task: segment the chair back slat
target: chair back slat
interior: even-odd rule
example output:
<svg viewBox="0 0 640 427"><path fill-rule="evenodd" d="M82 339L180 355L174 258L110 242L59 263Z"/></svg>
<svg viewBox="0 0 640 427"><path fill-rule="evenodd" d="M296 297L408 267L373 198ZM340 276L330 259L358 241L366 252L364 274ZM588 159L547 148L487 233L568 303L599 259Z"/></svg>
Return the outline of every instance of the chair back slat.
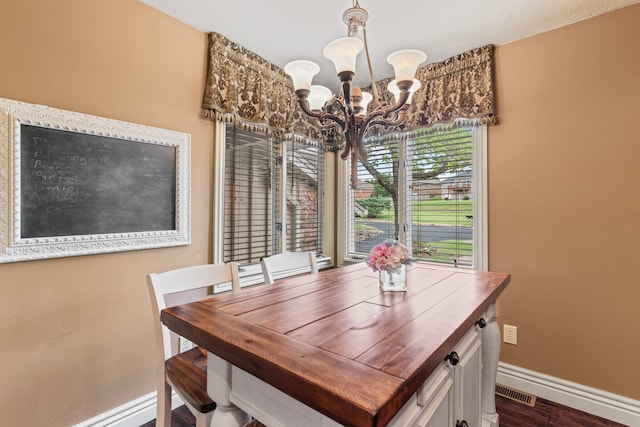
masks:
<svg viewBox="0 0 640 427"><path fill-rule="evenodd" d="M274 283L277 276L306 273L317 273L318 269L316 260L315 253L311 251L305 252L287 252L266 257L261 260L261 265L265 282L269 284Z"/></svg>

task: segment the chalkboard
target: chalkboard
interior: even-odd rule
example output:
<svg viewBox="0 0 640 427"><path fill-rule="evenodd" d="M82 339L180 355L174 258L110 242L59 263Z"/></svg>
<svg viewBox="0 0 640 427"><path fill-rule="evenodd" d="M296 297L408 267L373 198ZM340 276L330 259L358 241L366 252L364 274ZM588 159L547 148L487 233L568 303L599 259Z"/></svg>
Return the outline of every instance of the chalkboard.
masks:
<svg viewBox="0 0 640 427"><path fill-rule="evenodd" d="M116 233L175 229L175 218L176 148L160 145L66 131L22 124L21 129L21 234L22 238Z"/></svg>
<svg viewBox="0 0 640 427"><path fill-rule="evenodd" d="M185 133L141 125L0 98L0 187L10 191L0 191L0 263L79 255L185 245L191 243L190 174L190 136Z"/></svg>

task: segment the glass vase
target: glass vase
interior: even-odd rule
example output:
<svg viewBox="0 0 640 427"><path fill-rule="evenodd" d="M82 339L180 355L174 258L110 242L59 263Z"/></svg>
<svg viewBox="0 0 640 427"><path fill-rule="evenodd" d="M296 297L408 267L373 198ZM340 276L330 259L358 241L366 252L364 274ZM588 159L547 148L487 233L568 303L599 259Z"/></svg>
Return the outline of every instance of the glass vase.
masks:
<svg viewBox="0 0 640 427"><path fill-rule="evenodd" d="M379 271L379 279L380 289L385 292L402 292L406 291L406 265L402 264L400 268L392 272L388 272L384 270Z"/></svg>

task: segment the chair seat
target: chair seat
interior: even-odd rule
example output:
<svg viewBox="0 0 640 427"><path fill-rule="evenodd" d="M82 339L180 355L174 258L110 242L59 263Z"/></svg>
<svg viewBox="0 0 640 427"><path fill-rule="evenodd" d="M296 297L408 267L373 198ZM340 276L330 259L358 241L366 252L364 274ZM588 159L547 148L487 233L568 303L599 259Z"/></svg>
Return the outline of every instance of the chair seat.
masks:
<svg viewBox="0 0 640 427"><path fill-rule="evenodd" d="M165 361L166 370L166 374L179 395L200 412L205 413L212 411L216 408L216 403L211 399L207 393L207 352L199 347L194 347L192 349L174 356Z"/></svg>

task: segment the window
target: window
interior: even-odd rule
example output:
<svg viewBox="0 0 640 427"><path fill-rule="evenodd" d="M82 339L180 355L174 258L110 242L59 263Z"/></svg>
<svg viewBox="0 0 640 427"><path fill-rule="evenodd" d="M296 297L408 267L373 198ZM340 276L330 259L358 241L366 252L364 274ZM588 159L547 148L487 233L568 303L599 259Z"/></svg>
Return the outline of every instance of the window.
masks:
<svg viewBox="0 0 640 427"><path fill-rule="evenodd" d="M356 191L349 191L348 212L349 232L347 254L356 259L365 257L371 248L385 239L398 239L410 248L414 259L485 269L484 216L484 149L486 130L485 126L475 127L460 127L453 129L423 129L407 134L368 139L365 143L368 157L358 163L358 187Z"/></svg>
<svg viewBox="0 0 640 427"><path fill-rule="evenodd" d="M271 255L275 236L274 229L274 214L273 210L274 200L272 193L275 184L272 174L274 160L273 147L268 138L263 135L243 131L233 126L228 125L225 145L224 206L224 262L254 263L259 262L261 257Z"/></svg>
<svg viewBox="0 0 640 427"><path fill-rule="evenodd" d="M224 262L234 261L243 264L256 264L263 257L286 251L311 250L322 253L323 178L324 174L323 163L324 155L322 149L316 146L270 138L260 133L246 131L231 125L226 125L224 159L224 208L222 258Z"/></svg>
<svg viewBox="0 0 640 427"><path fill-rule="evenodd" d="M323 162L324 156L320 147L307 145L297 142L287 141L286 146L286 217L287 221L286 234L286 250L290 252L299 251L311 251L322 252L322 233L323 229L322 218L324 194L323 183L324 166Z"/></svg>

